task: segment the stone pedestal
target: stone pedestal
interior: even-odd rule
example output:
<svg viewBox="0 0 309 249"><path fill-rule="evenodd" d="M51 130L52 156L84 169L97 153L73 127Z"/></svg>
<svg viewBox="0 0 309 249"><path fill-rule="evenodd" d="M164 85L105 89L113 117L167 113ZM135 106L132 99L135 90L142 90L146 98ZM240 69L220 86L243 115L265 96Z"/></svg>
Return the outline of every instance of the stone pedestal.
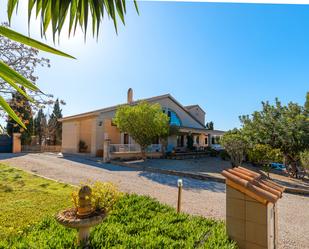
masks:
<svg viewBox="0 0 309 249"><path fill-rule="evenodd" d="M78 235L78 245L83 245L85 247L89 246L88 245L88 239L90 235L90 227L81 227L83 228L79 228Z"/></svg>
<svg viewBox="0 0 309 249"><path fill-rule="evenodd" d="M252 198L226 185L226 192L227 196L226 201L226 218L227 232L230 237L231 238L236 241L240 249L258 248L261 249L275 248L277 244L277 229L275 216L276 210L276 205L269 203L265 205L258 202Z"/></svg>
<svg viewBox="0 0 309 249"><path fill-rule="evenodd" d="M236 167L232 169L227 169L222 172L222 174L226 179L226 223L227 233L237 244L240 249L276 249L278 244L278 225L277 202L282 196L284 189L285 188L265 178L260 174L242 167Z"/></svg>
<svg viewBox="0 0 309 249"><path fill-rule="evenodd" d="M110 162L110 139L106 139L104 140L103 151L103 162Z"/></svg>

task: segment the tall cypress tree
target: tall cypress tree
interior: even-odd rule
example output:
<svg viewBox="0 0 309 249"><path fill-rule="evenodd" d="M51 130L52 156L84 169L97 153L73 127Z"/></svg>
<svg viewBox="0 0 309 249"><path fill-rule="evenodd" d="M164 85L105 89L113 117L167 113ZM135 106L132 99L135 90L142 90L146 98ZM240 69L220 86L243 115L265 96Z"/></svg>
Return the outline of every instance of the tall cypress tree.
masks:
<svg viewBox="0 0 309 249"><path fill-rule="evenodd" d="M44 113L42 108L38 111L37 115L34 120L34 132L36 136L37 136L39 141L38 141L40 145L42 145L46 135L47 125L46 115Z"/></svg>
<svg viewBox="0 0 309 249"><path fill-rule="evenodd" d="M306 95L306 100L304 106L305 114L309 116L309 90Z"/></svg>
<svg viewBox="0 0 309 249"><path fill-rule="evenodd" d="M58 98L55 102L53 109L53 111L48 122L48 126L49 132L50 143L55 145L59 145L61 144L62 128L62 124L57 120L63 117L62 114L62 109L60 109L60 105L59 100Z"/></svg>
<svg viewBox="0 0 309 249"><path fill-rule="evenodd" d="M12 98L9 103L11 107L23 122L25 125L27 129L26 130L19 126L13 119L9 117L7 123L7 131L10 136L14 133L21 133L21 143L26 145L31 143L31 138L33 134L33 115L31 106L29 102L25 97L20 94L16 92L12 94ZM25 91L24 87L22 89Z"/></svg>
<svg viewBox="0 0 309 249"><path fill-rule="evenodd" d="M209 130L214 130L214 124L211 120L210 122L206 123L206 129Z"/></svg>

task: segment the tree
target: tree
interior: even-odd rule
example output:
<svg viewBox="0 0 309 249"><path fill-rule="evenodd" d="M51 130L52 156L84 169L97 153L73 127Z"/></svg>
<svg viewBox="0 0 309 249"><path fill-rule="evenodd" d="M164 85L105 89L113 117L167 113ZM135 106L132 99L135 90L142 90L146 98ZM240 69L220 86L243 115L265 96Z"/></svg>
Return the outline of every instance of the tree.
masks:
<svg viewBox="0 0 309 249"><path fill-rule="evenodd" d="M37 66L46 66L50 67L49 60L38 56L38 50L25 46L25 45L14 42L7 38L0 36L0 60L9 66L21 75L30 81L35 85L38 79L38 78L35 74L35 70ZM0 98L8 100L10 104L9 107L14 111L19 111L16 116L21 120L26 121L25 117L19 117L21 113L29 113L32 108L31 112L36 110L38 106L41 106L52 103L52 95L44 94L43 93L30 90L26 90L23 86L19 87L17 84L9 85L4 79L5 77L0 79ZM25 138L26 134L29 134L26 136L31 136L32 130L22 132L22 141L30 144L30 137ZM12 124L8 124L10 131L12 130L11 126L18 126L18 122L13 118L11 117L7 120ZM28 119L28 122L22 130L28 129L32 121ZM3 117L7 114L0 109L0 117L5 118ZM19 132L20 128L14 128L14 132ZM23 105L24 102L27 105ZM31 115L29 114L32 118L32 112ZM18 101L23 101L19 103ZM17 110L17 105L19 105Z"/></svg>
<svg viewBox="0 0 309 249"><path fill-rule="evenodd" d="M37 66L46 67L44 66L50 67L50 60L46 58L39 57L39 50L31 48L19 43L13 41L5 37L0 36L0 60L9 66L21 75L27 79L33 84L36 84L38 79L37 75L35 75L35 70ZM13 93L17 92L25 98L29 100L33 107L46 104L50 102L52 96L44 94L43 93L30 90L25 90L26 88L22 86L18 87L15 85L8 85L5 79L0 78L0 91L2 98L9 99ZM8 24L1 24L5 26Z"/></svg>
<svg viewBox="0 0 309 249"><path fill-rule="evenodd" d="M269 172L271 168L271 163L274 162L282 162L283 156L280 150L278 149L273 149L270 145L264 144L256 144L251 148L249 148L247 152L249 161L252 163L256 164L263 167L264 171L266 171L269 178Z"/></svg>
<svg viewBox="0 0 309 249"><path fill-rule="evenodd" d="M305 113L307 116L308 118L309 116L309 90L306 95L306 100L304 106Z"/></svg>
<svg viewBox="0 0 309 249"><path fill-rule="evenodd" d="M206 125L206 129L209 130L214 130L214 125L213 121L209 121L211 122L207 122Z"/></svg>
<svg viewBox="0 0 309 249"><path fill-rule="evenodd" d="M69 1L47 1L42 4L42 1L38 0L28 0L28 26L30 23L32 11L41 17L41 35L46 37L46 33L51 24L54 43L56 34L60 35L63 25L68 18L69 20L69 33L70 35L73 28L74 34L77 26L81 27L86 39L87 28L92 23L92 32L98 36L100 24L103 20L104 13L113 20L116 32L117 34L117 17L119 17L124 25L124 16L126 12L126 2L118 0L102 1L87 0L83 1L67 0ZM17 83L27 89L40 93L39 88L26 78L1 60L0 61L0 76L6 83L14 88L26 97L28 97L27 93L22 92ZM74 57L38 41L34 40L4 26L0 26L0 35L34 48L70 58L74 58ZM0 95L0 107L13 119L22 127L26 128L20 119L8 104L6 100ZM14 10L17 10L19 0L7 0L7 13L9 22L11 22L11 18ZM137 13L138 11L136 0L134 2ZM89 15L92 19L92 22L88 22ZM70 16L66 15L70 11Z"/></svg>
<svg viewBox="0 0 309 249"><path fill-rule="evenodd" d="M138 104L133 106L129 105L125 105L118 108L116 112L115 117L113 121L121 132L126 132L133 138L135 142L139 144L141 148L142 156L145 160L146 156L146 148L151 145L154 139L166 136L169 130L169 119L167 115L163 113L160 104L150 104L146 102L141 102Z"/></svg>
<svg viewBox="0 0 309 249"><path fill-rule="evenodd" d="M34 119L34 136L35 134L38 138L39 145L42 145L46 138L47 124L46 116L44 113L42 107L38 112L35 118Z"/></svg>
<svg viewBox="0 0 309 249"><path fill-rule="evenodd" d="M301 164L304 169L309 170L309 150L306 150L300 153L300 158Z"/></svg>
<svg viewBox="0 0 309 249"><path fill-rule="evenodd" d="M304 107L292 102L285 106L282 105L277 98L274 106L266 102L262 102L262 111L256 111L249 117L248 115L240 117L242 124L242 131L246 138L250 141L251 145L258 144L267 144L276 149L280 149L284 156L287 165L291 165L294 171L297 172L297 166L299 163L299 153L309 147L309 120L305 113Z"/></svg>
<svg viewBox="0 0 309 249"><path fill-rule="evenodd" d="M55 102L53 109L53 111L49 119L48 124L49 137L51 144L58 145L62 144L61 143L62 129L62 123L57 120L61 118L62 118L62 111L60 108L59 98Z"/></svg>
<svg viewBox="0 0 309 249"><path fill-rule="evenodd" d="M21 133L21 143L27 145L31 143L31 141L33 133L33 117L31 105L30 105L28 100L25 97L18 93L12 93L12 98L9 103L11 107L14 111L20 118L22 120L26 127L26 129L20 127L16 121L9 117L7 123L7 131L10 136L14 133Z"/></svg>
<svg viewBox="0 0 309 249"><path fill-rule="evenodd" d="M245 153L248 147L248 143L244 136L243 135L240 130L235 129L225 133L221 138L220 140L220 144L222 145L229 155L231 160L231 163L233 168L241 165L245 155Z"/></svg>

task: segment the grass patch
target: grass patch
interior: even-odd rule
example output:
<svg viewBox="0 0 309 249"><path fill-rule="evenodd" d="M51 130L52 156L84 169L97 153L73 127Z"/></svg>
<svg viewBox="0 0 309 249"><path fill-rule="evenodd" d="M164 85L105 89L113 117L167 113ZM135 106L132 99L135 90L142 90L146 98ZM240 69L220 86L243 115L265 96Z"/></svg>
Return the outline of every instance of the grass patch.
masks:
<svg viewBox="0 0 309 249"><path fill-rule="evenodd" d="M97 248L219 248L236 248L235 244L227 239L224 223L209 219L185 214L177 214L174 209L149 197L133 195L124 195L103 223L92 229L90 237L90 248ZM0 180L6 177L6 181L1 184L8 184L13 187L13 192L0 191L0 201L6 205L0 207L0 224L10 223L9 227L1 228L0 233L6 232L0 243L0 248L76 248L76 230L68 229L60 225L54 220L53 215L58 210L71 205L70 198L72 187L37 177L18 170L8 171L9 167L0 164ZM16 173L23 177L17 179L25 182L23 187L12 179ZM35 224L30 220L35 219ZM18 219L17 223L14 219Z"/></svg>
<svg viewBox="0 0 309 249"><path fill-rule="evenodd" d="M12 235L15 235L22 232L26 228L40 221L44 216L52 215L59 210L63 208L71 205L70 194L72 192L73 188L66 185L35 176L14 168L1 164L0 165L0 240ZM46 185L47 187L42 187Z"/></svg>

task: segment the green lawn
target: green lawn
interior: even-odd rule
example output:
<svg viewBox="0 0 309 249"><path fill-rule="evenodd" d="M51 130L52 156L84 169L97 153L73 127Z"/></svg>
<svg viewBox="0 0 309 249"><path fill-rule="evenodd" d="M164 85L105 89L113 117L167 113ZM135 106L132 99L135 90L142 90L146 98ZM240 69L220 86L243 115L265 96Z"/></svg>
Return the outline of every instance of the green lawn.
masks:
<svg viewBox="0 0 309 249"><path fill-rule="evenodd" d="M229 241L226 235L224 223L200 217L183 214L177 214L174 209L148 197L133 195L124 195L105 221L92 230L90 240L91 248L219 248L236 248L233 242ZM75 248L76 231L62 227L53 218L55 212L65 207L71 206L70 199L70 194L73 188L67 185L41 178L7 166L0 164L0 236L0 248Z"/></svg>
<svg viewBox="0 0 309 249"><path fill-rule="evenodd" d="M28 226L41 220L44 216L52 215L57 211L63 208L71 205L70 195L73 188L69 185L59 183L42 178L11 167L0 164L0 240L10 235L14 235L20 233Z"/></svg>

